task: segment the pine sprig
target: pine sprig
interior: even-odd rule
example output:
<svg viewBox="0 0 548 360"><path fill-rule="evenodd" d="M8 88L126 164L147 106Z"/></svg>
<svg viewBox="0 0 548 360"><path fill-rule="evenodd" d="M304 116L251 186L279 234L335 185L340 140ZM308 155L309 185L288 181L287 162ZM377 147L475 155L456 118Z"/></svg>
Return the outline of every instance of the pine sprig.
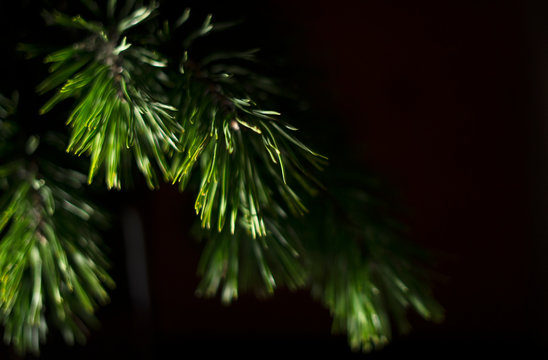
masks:
<svg viewBox="0 0 548 360"><path fill-rule="evenodd" d="M86 328L85 323L94 323L93 313L97 306L108 301L106 287L114 286L112 280L105 270L104 255L96 246L97 236L89 227L83 218L84 211L77 205L87 205L78 202L70 203L63 192L35 178L30 182L22 182L16 189L12 197L4 197L2 202L8 202L4 209L1 220L5 233L0 244L1 313L5 328L4 339L15 346L21 352L27 350L38 352L40 342L44 341L48 327L46 317L50 318L61 331L66 341L72 343L75 339L81 342L85 341Z"/></svg>
<svg viewBox="0 0 548 360"><path fill-rule="evenodd" d="M325 304L333 315L333 331L346 333L352 349L365 351L382 347L390 341L392 336L392 321L396 324L400 332L405 332L410 328L407 319L407 310L412 309L427 320L440 321L443 317L443 309L433 298L428 287L428 277L420 266L421 254L403 242L400 226L387 215L384 202L366 182L368 175L356 182L349 178L338 178L330 187L330 195L322 204L314 207L315 222L322 226L308 227L311 231L302 237L307 256L307 266L310 270L310 283L313 296ZM336 184L345 184L343 188Z"/></svg>
<svg viewBox="0 0 548 360"><path fill-rule="evenodd" d="M235 232L238 217L242 216L252 238L266 236L267 232L263 216L264 210L278 206L277 201L282 200L294 215L302 215L307 211L304 203L292 187L300 182L305 188L314 191L313 179L307 169L320 164L324 157L314 152L290 133L297 129L279 119L280 114L275 111L262 109L247 93L258 93L251 85L244 92L241 87L245 80L232 78L232 74L217 71L228 68L231 61L240 60L253 61L255 52L237 53L214 53L201 60L194 61L189 55L190 50L186 49L179 69L180 73L172 76L180 79L175 91L174 103L179 109L177 116L183 128L180 140L183 151L173 154L172 171L174 182L179 182L182 190L191 177L193 167L199 162L201 181L195 206L204 227L209 228L216 217L217 230L221 232L228 217L231 233ZM182 43L187 45L216 29L209 15L199 30L191 33ZM183 14L184 19L188 19L189 11Z"/></svg>
<svg viewBox="0 0 548 360"><path fill-rule="evenodd" d="M206 87L207 81L186 70L187 83L181 87L186 90L181 97L181 110L177 112L184 129L181 138L183 152L173 154L172 167L174 182L179 181L181 190L188 183L195 165L199 166L198 172L200 180L195 208L200 217L202 227L210 229L212 223L216 224L216 231L205 230L207 241L199 271L204 277L197 292L202 295L214 295L220 287L224 303L238 297L238 289L264 289L265 294L272 294L277 282L293 288L303 286L305 277L297 248L288 241L288 228L281 222L288 217L286 207L295 215L302 215L306 210L304 204L287 183L284 172L293 168L295 161L290 161L285 165L283 158L301 150L317 156L305 147L295 149L288 146L284 137L279 135L281 128L272 125L276 120L274 112L251 110L254 105L251 101L226 97L218 87L215 93ZM238 110L238 106L251 107L244 111ZM260 274L260 276L249 278L249 274ZM233 105L240 102L246 105Z"/></svg>
<svg viewBox="0 0 548 360"><path fill-rule="evenodd" d="M0 202L0 318L4 326L4 341L12 344L21 353L28 351L39 353L39 344L44 341L51 324L58 328L68 343L85 341L88 326L95 324L94 312L98 305L106 303L109 299L106 289L115 285L107 272L108 265L105 255L98 246L99 238L92 224L96 224L103 218L99 212L66 184L57 182L55 178L65 179L69 177L81 187L77 179L85 180L85 176L75 176L74 170L66 170L53 164L46 165L42 173L39 163L33 157L38 145L37 137L30 137L25 150L14 148L0 150L0 187L1 191ZM5 118L0 121L0 132L3 142L14 143L13 138L18 133L17 126L10 120ZM11 109L16 109L12 101Z"/></svg>
<svg viewBox="0 0 548 360"><path fill-rule="evenodd" d="M177 118L184 128L180 140L183 151L173 153L171 166L174 180L183 190L195 173L200 179L195 207L205 230L201 236L207 240L198 270L203 278L197 291L199 295L212 296L220 290L223 302L227 303L238 297L238 292L248 289L263 294L272 294L277 286L284 285L292 289L303 287L308 277L301 258L302 249L295 233L287 226L288 214L301 217L307 210L303 201L292 187L302 186L311 192L317 191L318 183L311 174L310 168L321 166L325 159L298 140L293 133L296 129L282 120L278 112L262 108L248 94L261 97L274 87L263 86L272 83L266 79L258 82L259 76L234 62L254 63L256 50L243 52L210 52L205 58L192 58L192 44L225 26L218 26L209 15L198 29L190 32L182 41L184 49L178 72L174 71L170 78L177 79L172 103L178 108ZM186 10L174 28L184 23L190 18L190 11ZM217 225L215 230L209 230L212 223ZM169 31L172 35L177 29Z"/></svg>
<svg viewBox="0 0 548 360"><path fill-rule="evenodd" d="M50 69L51 75L38 85L38 93L44 93L57 88L57 93L41 108L41 113L46 113L62 100L73 98L78 100L66 123L73 128L67 151L77 155L88 154L92 157L88 178L89 183L103 166L107 188L121 189L121 177L133 157L151 189L158 186L158 169L165 180L170 179L169 168L165 155L165 147L178 148L177 138L180 128L173 120L174 108L161 100L159 80L164 75L159 69L166 66L165 60L156 53L136 44L129 43L123 33L147 19L156 10L156 4L138 9L118 23L114 28L86 21L80 16L72 18L59 14L53 16L58 25L75 27L92 33L85 40L51 54L44 61L51 64Z"/></svg>

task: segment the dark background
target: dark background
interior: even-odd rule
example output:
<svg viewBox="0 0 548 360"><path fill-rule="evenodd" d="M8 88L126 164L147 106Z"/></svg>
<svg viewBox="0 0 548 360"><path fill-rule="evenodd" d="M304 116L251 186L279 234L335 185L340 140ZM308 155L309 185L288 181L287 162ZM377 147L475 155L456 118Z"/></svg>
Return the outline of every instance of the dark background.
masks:
<svg viewBox="0 0 548 360"><path fill-rule="evenodd" d="M546 192L548 184L548 90L548 7L534 1L350 1L284 1L238 2L189 1L190 6L211 11L220 18L246 17L250 40L257 41L267 55L282 50L292 79L322 118L307 120L303 128L336 129L348 137L344 142L358 158L357 167L366 167L382 175L400 196L411 241L433 251L438 261L433 266L443 277L435 285L435 294L447 311L443 324L431 324L412 316L414 330L406 336L396 336L392 345L368 356L376 360L415 355L426 357L457 355L530 355L546 351L548 250ZM43 358L165 358L174 351L176 358L195 353L203 355L320 355L368 357L348 351L345 336L330 336L330 314L305 293L290 293L281 289L272 299L259 299L247 294L231 306L221 306L219 299L197 299L194 295L199 247L189 238L188 230L193 218L191 197L165 186L159 191L116 194L112 198L137 210L143 224L146 249L147 301L137 302L131 294L122 230L115 230L109 239L118 285L110 305L100 310L101 328L92 332L88 346L67 348L55 336L43 350ZM1 0L2 36L6 51L26 30L9 15L12 10L18 18L31 3L8 4ZM25 73L3 69L9 79L31 80ZM5 347L0 353L15 358ZM169 5L176 9L185 5Z"/></svg>

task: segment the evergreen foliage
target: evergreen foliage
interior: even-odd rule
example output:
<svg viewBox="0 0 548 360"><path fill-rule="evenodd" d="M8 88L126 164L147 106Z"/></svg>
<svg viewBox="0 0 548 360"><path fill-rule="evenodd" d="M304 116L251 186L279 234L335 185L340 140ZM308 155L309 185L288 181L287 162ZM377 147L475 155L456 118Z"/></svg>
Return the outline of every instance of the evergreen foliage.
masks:
<svg viewBox="0 0 548 360"><path fill-rule="evenodd" d="M1 189L0 250L1 314L5 328L5 339L21 351L37 352L51 324L58 328L68 342L85 339L85 324L93 324L93 309L109 300L105 289L114 285L106 270L108 265L100 248L96 228L104 219L102 213L84 199L85 183L93 183L101 173L107 189L124 189L133 176L134 163L152 190L165 181L196 193L195 209L200 221L199 236L205 244L198 271L202 279L196 294L210 297L218 293L225 304L235 299L240 291L251 290L270 295L280 285L291 289L310 288L313 295L330 309L334 318L333 330L347 332L351 347L364 350L384 345L390 338L393 319L405 329L406 308L412 308L427 319L440 319L441 309L429 294L426 276L418 270L397 226L386 212L386 204L377 202L369 184L345 178L332 181L321 173L328 160L300 141L294 128L271 105L279 92L271 79L255 71L256 51L193 52L194 43L232 25L214 23L210 14L198 27L192 27L188 9L175 22L161 18L158 4L128 0L119 6L112 0L102 10L96 3L82 0L89 16L70 16L53 9L43 13L47 23L69 29L68 44L44 56L39 46L26 44L19 47L30 56L41 56L49 66L49 74L36 88L37 93L50 96L38 113L47 114L67 123L70 134L65 150L72 155L90 157L87 176L56 162L57 156L36 150L44 141L20 132L14 101L0 97L0 185ZM71 105L67 115L60 108L61 101Z"/></svg>
<svg viewBox="0 0 548 360"><path fill-rule="evenodd" d="M30 136L23 145L17 139L19 133L17 117L12 120L16 106L16 101L0 96L0 135L2 146L0 150L1 164L0 168L2 196L0 200L2 211L0 218L0 229L2 236L0 247L0 313L4 326L4 339L22 352L28 350L38 352L40 341L44 341L50 320L58 328L68 343L85 340L86 323L94 323L93 312L99 304L105 304L108 300L107 287L113 287L114 283L108 274L106 258L99 245L99 237L95 228L105 222L104 215L82 197L81 186L85 179L85 175L70 169L60 167L46 159L35 156L40 142L38 137Z"/></svg>

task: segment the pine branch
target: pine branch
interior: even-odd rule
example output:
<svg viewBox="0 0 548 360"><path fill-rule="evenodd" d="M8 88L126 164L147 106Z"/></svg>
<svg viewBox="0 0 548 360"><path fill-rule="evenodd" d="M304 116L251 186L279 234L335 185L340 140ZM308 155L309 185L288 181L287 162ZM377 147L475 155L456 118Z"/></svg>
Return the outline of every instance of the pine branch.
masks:
<svg viewBox="0 0 548 360"><path fill-rule="evenodd" d="M314 175L324 166L326 159L301 142L295 134L296 128L285 122L271 100L280 92L271 79L251 70L256 51L208 51L204 56L193 58L195 45L229 25L215 23L210 14L198 28L186 28L191 13L187 9L173 25L152 21L158 9L156 2L142 7L129 0L123 8L110 0L104 10L89 1L83 2L102 21L92 21L55 12L45 14L49 22L83 34L74 44L49 54L44 60L50 64L50 75L36 88L40 94L56 91L40 112L59 111L58 102L74 98L67 123L72 131L66 152L90 156L88 184L102 171L108 188L121 189L129 177L130 164L135 162L151 188L159 186L160 176L183 189L196 180L195 209L200 218L201 236L206 241L198 272L204 277L196 293L210 297L220 292L225 304L237 298L240 291L252 289L270 295L278 285L293 289L309 287L313 295L330 309L334 318L333 330L347 332L352 348L366 350L384 345L391 338L391 320L405 327L407 308L411 308L427 319L436 319L442 314L439 306L431 297L423 275L403 247L397 227L386 216L366 184L339 179L325 188ZM0 184L3 190L0 253L0 280L2 284L2 305L7 338L19 348L36 350L46 331L45 319L49 313L68 339L83 337L82 322L90 322L96 304L107 300L105 288L113 283L106 273L103 254L96 248L96 234L87 221L99 213L62 183L66 170L51 162L10 156L18 151L11 141L0 142ZM11 112L12 105L0 98L0 116ZM0 134L10 134L17 130L8 122L1 123ZM160 55L159 49L171 48L182 57ZM36 150L35 136L27 147L29 155ZM6 254L15 253L20 261L14 263ZM182 41L175 41L179 32L184 35ZM312 208L312 216L301 217ZM343 190L333 185L346 184ZM24 47L34 53L32 46Z"/></svg>
<svg viewBox="0 0 548 360"><path fill-rule="evenodd" d="M184 189L192 174L192 170L196 163L200 163L201 181L195 208L201 219L203 227L210 228L216 214L218 231L222 231L225 221L229 217L231 233L235 232L238 216L242 216L252 238L267 236L267 231L263 215L265 209L277 207L278 198L285 200L286 205L294 215L302 215L307 211L301 199L289 184L299 182L309 190L314 192L313 179L307 169L312 165L318 167L324 157L314 152L290 133L297 129L279 120L279 112L261 109L241 88L245 80L233 78L232 74L215 72L212 68L218 69L227 68L232 60L242 60L242 53L214 53L199 61L191 60L187 48L181 61L180 72L170 77L180 80L175 89L174 103L179 109L177 117L184 128L180 139L183 151L173 154L172 163L173 182L180 182L180 188ZM198 32L191 33L182 43L188 44L216 28L209 15ZM253 52L246 52L245 60L254 60ZM248 93L257 93L252 85ZM305 167L303 159L310 163ZM189 18L186 11L184 17Z"/></svg>
<svg viewBox="0 0 548 360"><path fill-rule="evenodd" d="M55 178L78 180L74 171L61 168L44 160L38 162L32 158L38 146L37 137L29 137L25 152L16 148L0 150L0 181L2 192L0 199L0 235L0 317L4 325L4 339L22 353L29 351L39 353L39 344L44 341L51 323L60 330L65 340L69 343L86 341L87 325L96 323L93 313L97 306L109 300L105 287L113 287L114 283L106 271L105 255L98 247L99 238L92 225L102 218L100 213L65 184L56 182ZM13 138L18 133L16 124L2 116L0 130L2 143L14 143ZM15 110L15 104L0 96L4 103L9 103L10 111L0 112L0 115L9 115ZM79 180L85 180L85 176L81 176Z"/></svg>
<svg viewBox="0 0 548 360"><path fill-rule="evenodd" d="M427 320L440 321L443 317L443 309L433 298L428 287L429 278L420 265L423 254L403 241L400 225L392 220L386 208L387 204L367 181L370 176L362 174L358 181L339 175L329 183L330 194L314 207L315 211L308 220L312 221L302 239L307 255L307 266L310 270L310 283L313 296L325 304L330 310L334 318L333 331L347 333L349 342L353 349L366 351L384 346L392 337L391 322L396 322L400 332L408 332L407 311L411 308Z"/></svg>
<svg viewBox="0 0 548 360"><path fill-rule="evenodd" d="M284 285L294 289L304 287L307 277L300 254L297 238L286 225L288 213L298 217L308 211L293 186L302 186L310 192L317 191L317 182L308 170L312 167L320 167L325 158L311 150L292 134L296 129L281 120L279 112L262 109L248 94L261 95L268 81L258 81L256 74L232 65L235 61L255 62L255 51L210 53L203 59L192 58L192 48L185 47L178 71L169 74L175 84L173 103L179 110L176 116L183 128L180 140L183 152L173 152L172 161L173 183L178 182L182 191L198 171L199 185L195 208L200 217L202 227L206 229L202 235L207 241L198 271L204 277L196 293L212 297L220 288L222 301L227 303L238 297L239 291L250 289L262 294L272 294L277 286ZM218 28L209 15L200 28L192 32L182 41L183 45L189 45ZM179 24L189 19L189 10L185 12ZM227 73L226 69L239 69L239 75ZM216 231L209 231L212 223L216 224ZM227 220L229 231L224 227Z"/></svg>
<svg viewBox="0 0 548 360"><path fill-rule="evenodd" d="M78 100L66 123L72 127L72 134L66 151L77 155L88 154L92 157L87 181L91 182L101 166L104 166L107 188L121 188L121 173L126 172L132 156L150 188L158 187L157 167L166 181L170 177L164 147L178 149L177 138L180 128L173 120L173 107L161 100L159 79L165 76L159 69L166 66L166 62L156 53L138 45L129 43L123 36L124 32L144 21L156 10L154 2L151 6L139 8L112 27L86 21L79 16L73 18L57 13L53 17L53 21L61 26L74 27L91 33L85 40L55 52L45 58L45 62L51 63L50 69L51 75L38 86L37 91L42 94L57 88L57 92L41 109L42 114L48 112L61 101L70 98Z"/></svg>

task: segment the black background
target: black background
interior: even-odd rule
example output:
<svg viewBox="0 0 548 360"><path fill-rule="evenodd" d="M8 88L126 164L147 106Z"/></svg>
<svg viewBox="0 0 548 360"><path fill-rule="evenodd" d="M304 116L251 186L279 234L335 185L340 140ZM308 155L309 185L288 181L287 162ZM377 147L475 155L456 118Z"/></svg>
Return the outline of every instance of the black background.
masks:
<svg viewBox="0 0 548 360"><path fill-rule="evenodd" d="M307 120L303 128L335 129L348 137L344 141L358 157L357 167L367 167L382 175L401 196L411 241L434 251L439 261L434 266L443 277L435 285L435 294L447 311L443 324L430 324L412 316L414 330L407 336L397 336L390 346L368 357L387 359L400 356L529 355L546 351L548 248L546 198L548 159L547 131L548 89L548 7L532 1L350 1L294 1L284 0L253 3L190 1L188 5L217 14L218 18L246 17L249 41L256 41L266 55L282 51L292 79L322 118ZM199 246L189 239L188 230L193 218L191 197L166 186L154 193L136 191L113 195L113 202L126 202L138 209L144 223L151 305L148 310L136 310L128 294L123 246L119 229L109 236L118 288L113 293L112 303L98 312L102 328L92 331L88 345L68 348L55 336L43 349L43 358L155 358L219 355L283 355L367 357L349 352L344 336L330 336L330 314L305 293L290 293L281 289L272 299L259 299L247 294L231 306L221 306L219 299L197 299L194 295ZM32 1L9 4L1 0L2 53L9 65L23 61L13 54L13 45L33 32L29 19L39 19L37 9L31 15ZM26 83L36 81L24 65L1 69L6 83ZM165 4L175 11L188 4ZM5 346L0 355L16 358Z"/></svg>

